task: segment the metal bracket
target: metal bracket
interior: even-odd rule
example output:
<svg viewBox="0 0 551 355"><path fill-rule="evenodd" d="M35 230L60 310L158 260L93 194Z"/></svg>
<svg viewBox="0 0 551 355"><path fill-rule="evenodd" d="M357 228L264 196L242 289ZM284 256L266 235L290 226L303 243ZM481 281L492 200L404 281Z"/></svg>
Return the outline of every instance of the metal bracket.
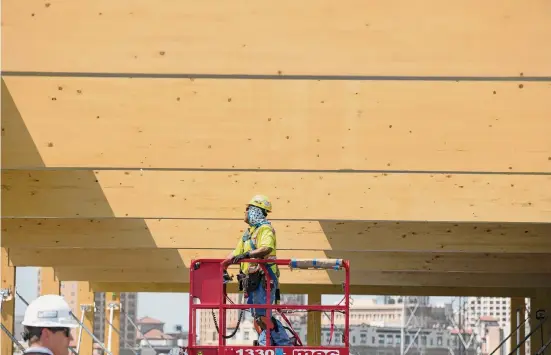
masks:
<svg viewBox="0 0 551 355"><path fill-rule="evenodd" d="M13 294L9 288L4 288L0 289L0 296L2 301L11 301L13 298Z"/></svg>
<svg viewBox="0 0 551 355"><path fill-rule="evenodd" d="M537 320L541 320L546 318L546 310L542 309L538 309L536 312L536 316L535 316Z"/></svg>
<svg viewBox="0 0 551 355"><path fill-rule="evenodd" d="M97 310L95 303L91 304L81 304L80 307L81 311L84 312L89 312L91 311L95 313Z"/></svg>
<svg viewBox="0 0 551 355"><path fill-rule="evenodd" d="M121 303L112 302L107 304L107 309L120 310L121 310L122 306L121 308Z"/></svg>

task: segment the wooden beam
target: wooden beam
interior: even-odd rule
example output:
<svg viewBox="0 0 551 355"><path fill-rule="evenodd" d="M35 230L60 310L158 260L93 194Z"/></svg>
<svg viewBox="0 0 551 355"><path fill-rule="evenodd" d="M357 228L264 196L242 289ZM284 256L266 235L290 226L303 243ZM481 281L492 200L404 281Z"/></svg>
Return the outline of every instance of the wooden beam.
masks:
<svg viewBox="0 0 551 355"><path fill-rule="evenodd" d="M1 314L1 323L8 331L15 335L14 330L15 301L16 297L15 293L16 279L16 268L9 263L8 249L1 247L1 283L0 288L10 292L10 297L2 301ZM0 339L0 347L2 355L12 355L14 344L10 337L3 331L0 331L1 334Z"/></svg>
<svg viewBox="0 0 551 355"><path fill-rule="evenodd" d="M548 222L551 217L551 200L539 187L551 185L551 176L537 175L493 175L333 173L243 172L239 173L187 171L26 171L2 171L3 193L2 206L5 217L71 217L208 218L243 218L245 203L259 191L273 199L274 209L273 218L286 219L426 220L437 221L473 221Z"/></svg>
<svg viewBox="0 0 551 355"><path fill-rule="evenodd" d="M312 346L320 346L322 334L321 330L322 322L322 312L307 312L307 345ZM321 293L317 292L308 292L308 305L322 305Z"/></svg>
<svg viewBox="0 0 551 355"><path fill-rule="evenodd" d="M278 250L318 250L391 251L395 250L414 251L492 253L551 253L551 223L486 223L406 222L320 221L276 220L273 224L277 232ZM72 218L58 219L37 218L33 219L16 219L2 218L2 246L12 248L83 248L87 249L156 248L193 248L206 249L212 247L212 240L216 240L217 248L226 249L235 248L237 237L242 234L246 226L241 220L210 220L206 223L200 219L131 219L123 218L87 219Z"/></svg>
<svg viewBox="0 0 551 355"><path fill-rule="evenodd" d="M6 157L5 168L64 167L282 169L472 171L551 171L551 148L547 138L551 128L551 106L542 104L551 91L546 83L531 83L522 88L508 82L488 82L326 81L312 83L307 81L201 80L187 81L167 79L105 79L41 77L6 77L7 94L15 98L18 107L6 111L9 128L4 134L8 151L15 158ZM23 144L31 145L43 159L38 161L31 154L28 161L20 152ZM269 143L253 132L271 132ZM20 121L26 130L10 129ZM514 151L505 136L515 140Z"/></svg>
<svg viewBox="0 0 551 355"><path fill-rule="evenodd" d="M6 84L3 75L1 81L1 121L1 153L1 168L23 164L35 167L43 167L44 163L36 145L24 121L11 93ZM20 100L17 104L21 104Z"/></svg>
<svg viewBox="0 0 551 355"><path fill-rule="evenodd" d="M94 326L95 314L94 301L94 291L90 288L90 284L86 281L82 281L77 283L78 294L77 292L78 305L81 306L86 305L90 305L90 309L86 311L83 324L89 330L93 332ZM93 338L87 333L83 329L79 355L93 355ZM79 308L79 317L81 313L82 315L83 310ZM104 310L99 310L102 312Z"/></svg>
<svg viewBox="0 0 551 355"><path fill-rule="evenodd" d="M533 288L542 286L540 285L551 285L551 273L502 274L492 273L426 272L406 271L355 271L351 273L351 284L356 285L390 286L459 287ZM115 269L74 267L72 268L56 268L57 276L64 281L76 281L87 280L91 282L147 282L170 283L189 283L189 270L175 270L168 272L162 269ZM345 273L340 271L324 270L292 270L282 269L280 283L301 284L341 285L344 280ZM231 273L236 274L235 270Z"/></svg>
<svg viewBox="0 0 551 355"><path fill-rule="evenodd" d="M349 260L353 271L421 271L454 272L519 273L551 273L550 254L530 254L526 253L518 254L481 253L417 252L353 251L333 251L279 250L277 258L284 259L302 258L307 259L342 259ZM13 264L17 266L83 267L122 268L131 269L152 268L169 272L189 269L192 259L223 259L232 250L228 249L83 249L48 249L28 248L26 249L10 249L10 257Z"/></svg>
<svg viewBox="0 0 551 355"><path fill-rule="evenodd" d="M40 267L40 295L53 294L60 295L61 291L61 287L59 279L56 277L54 269L51 267Z"/></svg>
<svg viewBox="0 0 551 355"><path fill-rule="evenodd" d="M217 2L214 7L204 2L187 1L171 2L169 6L159 6L146 0L132 1L89 0L78 2L54 2L48 7L40 0L25 1L7 0L2 8L6 19L3 33L5 46L4 70L37 71L195 73L232 74L237 73L260 74L451 75L524 75L548 75L551 50L547 44L551 34L551 27L543 25L551 22L546 0L505 4L498 0L481 2L474 0L446 3L436 0L426 0L413 2L376 0L371 1L349 0L342 2L320 2L309 0L298 3L290 0L280 1L276 8L267 3L231 3ZM510 48L515 48L520 55L511 56ZM301 9L308 9L308 18L302 16ZM423 26L418 26L420 18L424 21Z"/></svg>
<svg viewBox="0 0 551 355"><path fill-rule="evenodd" d="M492 297L507 297L511 296L524 297L528 297L535 294L535 290L527 288L515 288L451 287L430 287L408 286L377 286L351 285L351 293L358 295L401 295L424 296L428 295L435 296L469 296ZM91 284L94 289L98 291L137 292L189 292L189 284L183 283L137 282L92 282ZM282 292L288 294L298 294L307 293L308 290L318 290L323 294L344 294L341 285L301 285L284 284L282 287ZM235 284L228 284L228 292L238 292Z"/></svg>

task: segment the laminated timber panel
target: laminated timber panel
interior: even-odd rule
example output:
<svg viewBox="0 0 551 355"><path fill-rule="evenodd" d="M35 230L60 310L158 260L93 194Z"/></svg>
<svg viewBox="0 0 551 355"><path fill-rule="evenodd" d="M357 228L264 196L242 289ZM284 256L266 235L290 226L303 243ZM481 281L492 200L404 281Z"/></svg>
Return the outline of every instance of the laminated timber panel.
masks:
<svg viewBox="0 0 551 355"><path fill-rule="evenodd" d="M350 273L350 282L354 285L393 286L460 287L532 288L541 287L546 288L551 287L551 273L513 274L475 273L425 272L403 271L355 271ZM189 283L189 270L181 270L169 272L161 269L112 269L90 268L56 268L56 272L59 278L64 281L76 281L87 280L91 282L148 282L171 283ZM292 284L317 285L341 285L344 280L345 273L341 271L325 270L296 270L290 271L282 268L280 280L283 288L286 283ZM229 273L236 275L237 268Z"/></svg>
<svg viewBox="0 0 551 355"><path fill-rule="evenodd" d="M351 285L351 294L356 295L401 295L424 296L428 295L435 296L482 296L491 297L528 297L535 294L535 289L524 288L458 287L437 287L399 286L379 286ZM90 285L98 292L170 292L189 292L189 284L183 283L136 282L94 282ZM300 285L285 284L282 289L283 293L290 294L294 293L319 292L322 294L342 294L344 293L341 285ZM226 284L228 293L234 293L238 292L235 283Z"/></svg>
<svg viewBox="0 0 551 355"><path fill-rule="evenodd" d="M395 222L333 221L311 221L277 220L272 222L277 232L278 250L341 250L364 251L370 250L387 251L391 250L489 253L551 253L551 223L532 224L509 223ZM9 248L23 248L31 246L38 248L84 248L89 249L150 248L207 249L212 247L212 241L216 239L216 247L220 249L230 249L235 247L237 238L244 232L245 223L241 220L165 219L139 219L121 218L84 219L74 218L50 219L46 218L26 219L6 219L2 219L2 246Z"/></svg>
<svg viewBox="0 0 551 355"><path fill-rule="evenodd" d="M2 307L0 307L0 312L1 324L10 332L14 335L15 325L15 303L17 297L15 293L16 289L16 269L9 261L8 249L2 247L0 250L0 265L1 267L0 286L1 290L8 289L10 293L10 297L4 301L2 301ZM0 349L2 355L12 355L13 351L14 345L9 335L4 331L2 331L0 337Z"/></svg>
<svg viewBox="0 0 551 355"><path fill-rule="evenodd" d="M39 281L40 285L39 284L40 295L54 294L59 295L61 294L61 284L59 280L55 274L55 270L51 267L41 267L39 275L40 275Z"/></svg>
<svg viewBox="0 0 551 355"><path fill-rule="evenodd" d="M412 271L435 272L470 272L504 274L529 273L551 273L550 254L542 253L538 254L462 253L383 252L379 251L364 252L352 251L334 251L278 250L278 259L304 258L309 259L341 258L350 261L353 272L376 271ZM16 266L43 266L75 268L94 265L100 260L103 268L120 268L130 273L133 269L153 269L164 270L168 273L188 271L192 260L225 258L231 250L217 249L122 249L50 249L23 248L19 249L10 249L10 260Z"/></svg>
<svg viewBox="0 0 551 355"><path fill-rule="evenodd" d="M551 175L518 175L361 173L251 172L151 171L54 171L2 171L2 208L4 217L74 217L85 218L104 217L241 219L244 215L244 205L252 195L261 192L271 197L274 205L273 219L340 220L384 220L477 221L548 222L551 217Z"/></svg>
<svg viewBox="0 0 551 355"><path fill-rule="evenodd" d="M349 0L342 2L297 1L289 0L279 1L276 6L267 2L252 3L244 0L228 2L164 1L162 6L148 0L89 0L76 2L56 0L45 2L41 0L24 1L8 0L3 2L3 71L114 72L256 74L458 75L549 75L551 71L551 47L547 45L551 34L551 5L547 0L511 1L492 0L483 2L472 0L444 2L437 0L408 1L400 0Z"/></svg>
<svg viewBox="0 0 551 355"><path fill-rule="evenodd" d="M387 171L403 170L432 171L551 172L551 105L545 104L551 95L551 85L544 83L521 84L506 82L345 81L195 80L157 79L6 77L4 117L3 167L17 169L42 167L218 169L368 170Z"/></svg>

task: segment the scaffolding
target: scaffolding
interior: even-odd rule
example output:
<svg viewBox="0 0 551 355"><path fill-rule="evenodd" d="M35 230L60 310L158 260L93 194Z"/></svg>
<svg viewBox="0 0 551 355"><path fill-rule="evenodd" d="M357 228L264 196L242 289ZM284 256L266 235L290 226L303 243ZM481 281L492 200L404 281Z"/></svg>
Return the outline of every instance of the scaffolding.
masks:
<svg viewBox="0 0 551 355"><path fill-rule="evenodd" d="M455 347L448 346L448 350L451 355L467 355L470 348L476 349L479 353L481 345L480 341L477 341L476 333L468 326L466 316L467 298L460 296L454 298L452 302L452 313L448 315L448 320L457 331L457 335ZM453 311L453 305L457 300L457 311ZM481 323L479 318L474 325L475 328Z"/></svg>
<svg viewBox="0 0 551 355"><path fill-rule="evenodd" d="M418 316L419 309L421 304L419 297L411 296L402 296L402 321L401 330L400 353L402 355L406 355L411 350L413 345L417 349L417 353L421 355L424 354L424 348L422 344L420 344L419 335L423 327L422 321Z"/></svg>
<svg viewBox="0 0 551 355"><path fill-rule="evenodd" d="M1 289L0 292L0 312L1 312L4 302L13 300L13 296L10 290L10 289L5 288L7 289ZM8 336L17 347L24 353L25 349L21 343L16 339L13 333L4 326L4 324L0 323L1 328Z"/></svg>

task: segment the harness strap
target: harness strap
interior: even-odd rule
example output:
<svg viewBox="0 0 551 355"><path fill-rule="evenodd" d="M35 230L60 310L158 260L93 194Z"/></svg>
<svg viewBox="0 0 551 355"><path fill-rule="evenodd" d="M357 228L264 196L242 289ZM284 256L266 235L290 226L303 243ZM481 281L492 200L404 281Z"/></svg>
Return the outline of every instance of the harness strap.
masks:
<svg viewBox="0 0 551 355"><path fill-rule="evenodd" d="M270 276L271 280L273 280L275 283L277 279L277 277L271 267L275 265L275 263L266 263L266 268ZM249 236L249 244L251 248L251 250L253 250L257 249L257 248L252 239L252 236ZM275 230L270 224L270 227L274 233L275 235ZM257 232L258 232L258 228L254 231ZM267 222L263 224L269 224L269 222Z"/></svg>

